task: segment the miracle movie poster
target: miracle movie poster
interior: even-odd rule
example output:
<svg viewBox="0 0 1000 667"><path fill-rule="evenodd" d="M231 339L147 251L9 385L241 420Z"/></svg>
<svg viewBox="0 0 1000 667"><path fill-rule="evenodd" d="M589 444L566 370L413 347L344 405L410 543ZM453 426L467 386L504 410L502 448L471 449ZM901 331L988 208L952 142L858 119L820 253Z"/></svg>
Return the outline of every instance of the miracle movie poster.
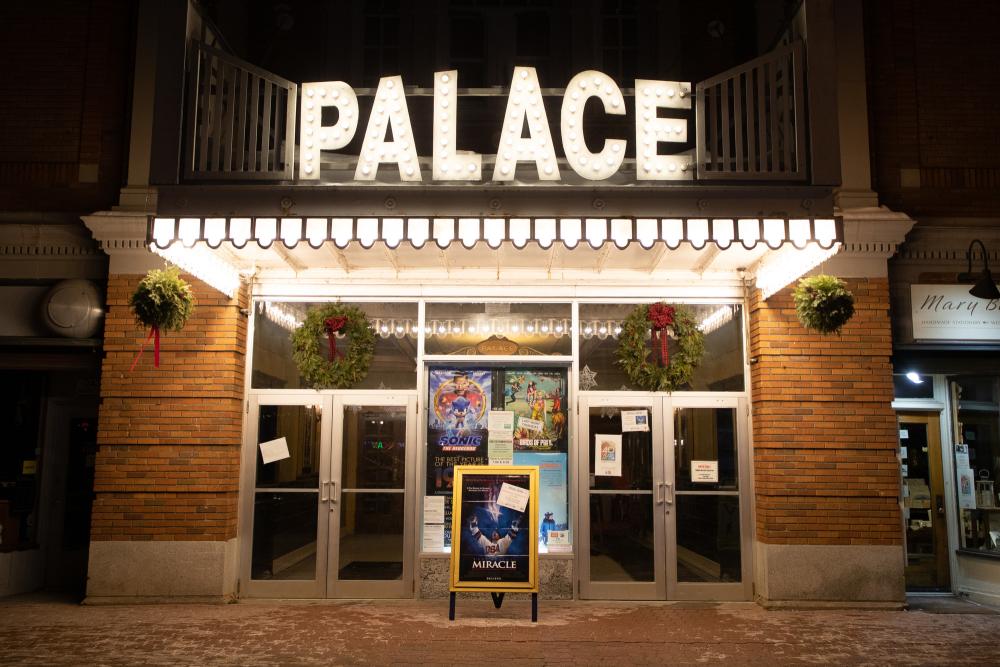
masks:
<svg viewBox="0 0 1000 667"><path fill-rule="evenodd" d="M531 487L531 475L524 473L503 473L478 472L462 474L460 492L460 518L453 530L461 530L458 554L457 577L462 584L481 584L487 586L506 583L530 585L533 540L531 514L536 510L528 499L522 510L505 504L501 492L503 485L511 485L526 494Z"/></svg>

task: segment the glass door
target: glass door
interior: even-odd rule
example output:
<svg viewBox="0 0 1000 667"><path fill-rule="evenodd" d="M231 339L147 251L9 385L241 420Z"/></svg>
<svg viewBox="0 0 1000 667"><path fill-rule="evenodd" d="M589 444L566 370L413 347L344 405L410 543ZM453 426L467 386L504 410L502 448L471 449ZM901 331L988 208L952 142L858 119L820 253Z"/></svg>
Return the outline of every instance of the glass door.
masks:
<svg viewBox="0 0 1000 667"><path fill-rule="evenodd" d="M242 543L242 590L245 595L268 597L321 597L325 594L328 527L326 503L321 502L321 490L326 482L320 471L329 469L330 431L328 423L329 411L323 409L323 398L315 394L251 397L247 446L244 451L244 487L251 490L244 498L241 533L247 537Z"/></svg>
<svg viewBox="0 0 1000 667"><path fill-rule="evenodd" d="M665 524L663 518L667 479L665 470L673 464L663 458L664 427L661 400L647 395L607 395L580 398L579 423L580 539L580 595L586 599L613 599L646 600L664 599L666 592L665 567ZM645 431L636 422L636 418L645 415Z"/></svg>
<svg viewBox="0 0 1000 667"><path fill-rule="evenodd" d="M580 525L582 541L580 556L581 597L593 599L668 599L743 600L752 597L749 555L750 531L746 492L748 486L748 459L746 441L745 399L737 397L693 397L671 398L619 392L606 395L587 394L580 398L580 470L588 473L580 476Z"/></svg>
<svg viewBox="0 0 1000 667"><path fill-rule="evenodd" d="M750 551L750 530L748 499L749 458L746 448L739 445L746 442L746 407L744 399L727 398L681 397L664 400L664 416L672 416L671 440L665 441L666 454L674 463L664 506L667 525L668 562L667 569L669 600L747 600L752 598Z"/></svg>
<svg viewBox="0 0 1000 667"><path fill-rule="evenodd" d="M415 396L339 395L333 399L332 450L329 480L322 489L321 499L327 509L330 540L327 595L331 597L364 598L411 597L413 592L413 488L412 479L415 468Z"/></svg>

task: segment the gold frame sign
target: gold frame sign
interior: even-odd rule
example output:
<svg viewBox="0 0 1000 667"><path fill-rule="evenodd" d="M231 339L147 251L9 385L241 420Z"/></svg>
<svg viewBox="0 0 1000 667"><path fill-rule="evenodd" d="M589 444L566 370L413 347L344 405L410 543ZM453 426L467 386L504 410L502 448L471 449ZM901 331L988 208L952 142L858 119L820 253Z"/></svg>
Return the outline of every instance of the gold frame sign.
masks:
<svg viewBox="0 0 1000 667"><path fill-rule="evenodd" d="M452 545L450 561L450 619L454 619L455 598L456 592L491 592L495 606L499 608L506 592L532 593L532 621L537 619L538 567L538 496L539 470L537 466L460 466L454 468L452 515Z"/></svg>

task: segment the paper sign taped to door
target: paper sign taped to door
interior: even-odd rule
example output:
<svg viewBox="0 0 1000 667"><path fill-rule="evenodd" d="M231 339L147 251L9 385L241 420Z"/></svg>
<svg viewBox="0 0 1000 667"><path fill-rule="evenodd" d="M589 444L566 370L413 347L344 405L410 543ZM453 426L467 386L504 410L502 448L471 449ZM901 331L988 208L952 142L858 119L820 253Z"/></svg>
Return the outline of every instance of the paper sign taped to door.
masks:
<svg viewBox="0 0 1000 667"><path fill-rule="evenodd" d="M695 483L718 483L718 461L691 461L691 481Z"/></svg>
<svg viewBox="0 0 1000 667"><path fill-rule="evenodd" d="M268 464L277 461L290 458L290 454L286 438L282 437L277 439L260 443L260 448L262 459L264 464Z"/></svg>
<svg viewBox="0 0 1000 667"><path fill-rule="evenodd" d="M530 497L530 491L526 489L503 482L495 504L521 512L525 511Z"/></svg>
<svg viewBox="0 0 1000 667"><path fill-rule="evenodd" d="M622 434L595 434L595 476L607 476L620 477L622 473Z"/></svg>
<svg viewBox="0 0 1000 667"><path fill-rule="evenodd" d="M622 432L649 432L648 415L647 410L641 409L639 410L621 410Z"/></svg>

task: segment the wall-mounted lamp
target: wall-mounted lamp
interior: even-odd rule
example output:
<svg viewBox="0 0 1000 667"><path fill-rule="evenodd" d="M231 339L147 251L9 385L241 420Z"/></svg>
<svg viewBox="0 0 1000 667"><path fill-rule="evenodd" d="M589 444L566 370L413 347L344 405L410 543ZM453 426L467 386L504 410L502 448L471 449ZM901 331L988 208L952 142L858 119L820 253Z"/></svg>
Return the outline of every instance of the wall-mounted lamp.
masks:
<svg viewBox="0 0 1000 667"><path fill-rule="evenodd" d="M988 253L982 241L978 239L974 239L970 244L967 254L968 265L966 273L959 275L959 280L967 280L965 281L977 280L976 284L969 290L970 295L983 299L991 300L1000 299L1000 293L992 276L988 264ZM972 264L972 252L973 246L978 243L982 251L984 266L982 274L973 274L971 270Z"/></svg>

